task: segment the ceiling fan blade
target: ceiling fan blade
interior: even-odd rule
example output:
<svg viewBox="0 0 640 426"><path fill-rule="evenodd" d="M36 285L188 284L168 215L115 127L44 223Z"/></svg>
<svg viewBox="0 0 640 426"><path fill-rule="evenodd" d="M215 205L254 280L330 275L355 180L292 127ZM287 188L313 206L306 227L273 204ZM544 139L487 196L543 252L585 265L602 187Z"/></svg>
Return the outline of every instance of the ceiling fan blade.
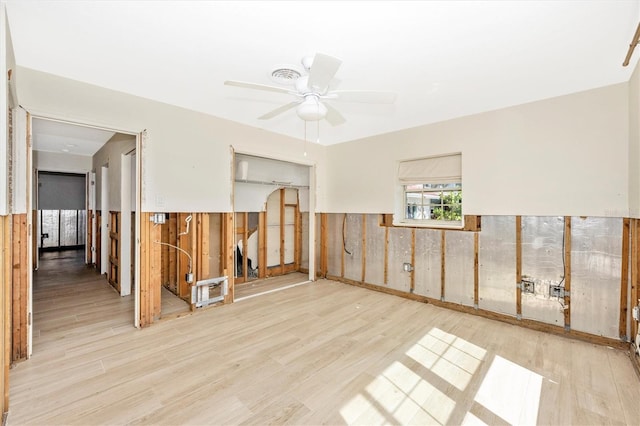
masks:
<svg viewBox="0 0 640 426"><path fill-rule="evenodd" d="M263 120L271 119L272 118L295 107L300 103L298 102L293 102L286 104L275 109L259 117L258 118L258 119Z"/></svg>
<svg viewBox="0 0 640 426"><path fill-rule="evenodd" d="M325 96L330 99L334 99L342 101L350 102L369 103L390 104L394 103L397 97L397 93L392 92L357 90L335 90L337 91L332 91Z"/></svg>
<svg viewBox="0 0 640 426"><path fill-rule="evenodd" d="M228 80L224 82L224 85L233 86L252 89L282 93L289 94L296 94L288 89L278 87L253 83L237 81Z"/></svg>
<svg viewBox="0 0 640 426"><path fill-rule="evenodd" d="M326 90L330 82L333 78L341 65L342 61L333 57L319 53L317 53L314 58L309 72L308 83L309 88L320 93L324 93Z"/></svg>
<svg viewBox="0 0 640 426"><path fill-rule="evenodd" d="M326 120L333 126L344 124L346 120L339 111L338 111L330 105L326 103L323 104L327 107L327 113L325 117Z"/></svg>

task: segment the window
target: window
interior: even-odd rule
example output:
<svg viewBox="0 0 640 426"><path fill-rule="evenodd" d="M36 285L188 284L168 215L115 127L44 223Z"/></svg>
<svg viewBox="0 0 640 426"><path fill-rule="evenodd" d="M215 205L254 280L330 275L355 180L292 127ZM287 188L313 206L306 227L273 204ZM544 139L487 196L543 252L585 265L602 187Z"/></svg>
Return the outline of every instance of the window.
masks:
<svg viewBox="0 0 640 426"><path fill-rule="evenodd" d="M461 154L447 155L400 162L398 172L398 178L401 189L402 197L397 208L394 222L400 225L448 226L463 227L462 200L461 160Z"/></svg>

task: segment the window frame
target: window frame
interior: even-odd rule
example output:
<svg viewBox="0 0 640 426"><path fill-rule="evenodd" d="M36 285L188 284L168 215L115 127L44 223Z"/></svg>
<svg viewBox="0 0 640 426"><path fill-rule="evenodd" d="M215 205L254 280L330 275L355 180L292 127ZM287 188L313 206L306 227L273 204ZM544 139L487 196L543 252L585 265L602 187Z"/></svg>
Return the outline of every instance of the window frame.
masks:
<svg viewBox="0 0 640 426"><path fill-rule="evenodd" d="M465 229L464 202L462 198L463 186L461 168L462 153L448 154L402 161L398 161L398 173L396 185L396 200L393 218L393 226L406 227L417 227L447 229ZM408 194L413 193L419 193L422 201L420 205L423 213L427 207L430 215L432 210L431 204L425 204L424 199L425 193L439 192L440 206L450 205L442 203L444 196L448 193L460 192L461 196L460 203L460 220L410 218L408 213L409 209ZM429 165L431 161L437 162L443 157L459 157L457 172L431 178L424 174L420 174L415 179L412 175L407 179L406 175L401 177L401 173L411 170L412 165L421 163ZM438 162L433 170L438 170ZM408 168L402 169L408 163Z"/></svg>

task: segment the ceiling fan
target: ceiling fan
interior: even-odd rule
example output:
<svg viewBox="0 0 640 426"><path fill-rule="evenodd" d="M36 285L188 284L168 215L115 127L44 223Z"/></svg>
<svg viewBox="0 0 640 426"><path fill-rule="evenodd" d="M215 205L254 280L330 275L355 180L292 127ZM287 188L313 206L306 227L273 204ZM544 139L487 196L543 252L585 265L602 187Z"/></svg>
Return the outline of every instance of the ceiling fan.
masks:
<svg viewBox="0 0 640 426"><path fill-rule="evenodd" d="M224 85L288 94L295 96L296 100L281 106L259 117L262 120L270 119L296 107L296 113L304 121L317 121L325 118L333 127L347 122L341 113L325 101L338 101L387 104L392 104L396 98L396 93L390 92L362 90L332 90L331 85L342 61L336 58L321 53L317 53L314 57L304 57L301 62L307 74L305 75L294 69L280 68L273 71L272 75L284 77L284 80L295 81L295 89L230 80L225 81Z"/></svg>

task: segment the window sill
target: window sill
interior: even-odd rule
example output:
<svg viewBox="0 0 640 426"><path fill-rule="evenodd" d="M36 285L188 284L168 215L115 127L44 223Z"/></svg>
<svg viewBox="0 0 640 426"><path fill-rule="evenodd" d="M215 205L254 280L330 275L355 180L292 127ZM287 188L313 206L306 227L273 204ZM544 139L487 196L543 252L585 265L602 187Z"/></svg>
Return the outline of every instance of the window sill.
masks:
<svg viewBox="0 0 640 426"><path fill-rule="evenodd" d="M419 221L411 222L393 221L393 214L382 214L380 225L383 226L403 228L415 228L440 230L463 231L468 231L477 232L481 230L481 216L471 215L465 215L463 221L459 224L435 221L431 222L423 222Z"/></svg>

